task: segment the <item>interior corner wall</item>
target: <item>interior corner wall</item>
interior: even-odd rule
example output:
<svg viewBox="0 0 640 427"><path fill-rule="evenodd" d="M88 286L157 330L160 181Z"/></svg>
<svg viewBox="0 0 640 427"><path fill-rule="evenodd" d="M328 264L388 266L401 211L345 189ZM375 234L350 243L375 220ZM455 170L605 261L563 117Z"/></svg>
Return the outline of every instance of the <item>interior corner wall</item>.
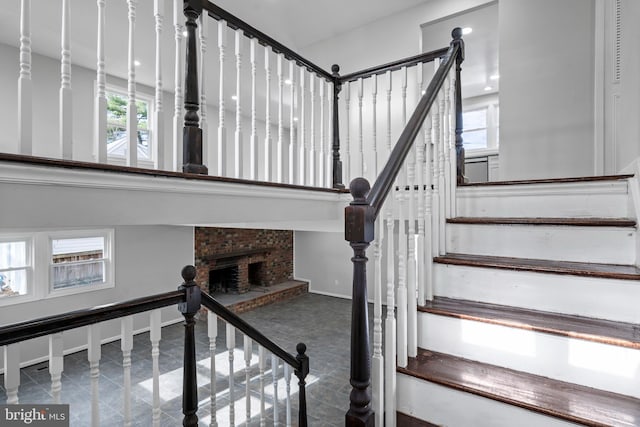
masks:
<svg viewBox="0 0 640 427"><path fill-rule="evenodd" d="M176 290L182 281L180 271L186 264L194 264L193 227L181 226L115 226L114 242L115 287L98 291L69 295L6 306L0 309L0 324L4 325L96 306ZM22 361L43 360L48 354L48 337L42 337L20 343ZM65 352L87 344L87 332L85 327L64 331L63 338ZM120 335L120 323L117 319L101 323L101 338L105 340ZM177 322L182 318L176 306L163 308L161 320L165 323ZM149 313L141 313L134 316L134 331L149 327ZM3 355L0 351L0 367L3 362Z"/></svg>
<svg viewBox="0 0 640 427"><path fill-rule="evenodd" d="M351 260L353 252L348 243L344 238L344 232L306 232L296 231L294 235L294 278L309 281L309 292L350 299L352 294L352 288L353 268ZM367 264L368 300L373 300L373 258L371 246L367 251L370 260Z"/></svg>
<svg viewBox="0 0 640 427"><path fill-rule="evenodd" d="M400 12L362 26L328 39L312 44L301 49L302 54L325 69L330 69L332 64L338 64L341 68L340 74L345 74L421 53L421 24L488 3L493 0L430 0Z"/></svg>
<svg viewBox="0 0 640 427"><path fill-rule="evenodd" d="M595 0L508 0L499 2L500 134L500 178L510 180L594 175L594 34Z"/></svg>

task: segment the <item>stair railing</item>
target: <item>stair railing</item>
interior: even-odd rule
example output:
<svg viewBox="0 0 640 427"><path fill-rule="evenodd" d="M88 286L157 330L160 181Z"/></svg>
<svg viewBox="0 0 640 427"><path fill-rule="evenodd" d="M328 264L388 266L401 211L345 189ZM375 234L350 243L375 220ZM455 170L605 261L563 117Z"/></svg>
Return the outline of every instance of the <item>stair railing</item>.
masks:
<svg viewBox="0 0 640 427"><path fill-rule="evenodd" d="M235 413L234 358L237 351L235 342L236 328L244 335L243 357L245 361L246 393L244 398L246 405L245 422L248 424L254 413L251 408L252 387L249 372L254 361L253 342L258 344L258 361L260 373L260 422L263 426L266 420L265 395L267 352L271 353L271 370L273 393L273 418L278 421L278 401L277 392L280 382L284 381L286 389L286 420L291 421L291 370L298 378L299 390L298 425L307 426L305 382L309 369L309 361L304 343L297 344L297 356L291 355L200 289L194 281L196 270L194 266L186 266L182 271L183 283L178 290L113 304L56 315L0 327L0 347L4 347L4 384L7 395L7 404L19 404L19 398L21 354L20 343L26 340L47 336L49 340L49 372L51 376L51 387L52 403L62 403L62 375L64 368L64 347L63 332L87 326L88 360L90 369L91 409L91 426L98 426L100 422L100 407L99 388L101 349L100 323L120 318L123 377L122 413L124 425L132 425L132 392L131 375L133 340L133 314L150 312L150 334L153 371L153 385L152 426L160 426L162 408L160 384L160 374L161 308L176 305L184 317L183 386L182 400L183 426L198 426L198 387L196 373L197 362L195 347L195 317L203 304L209 312L207 318L210 359L210 392L211 425L218 425L216 417L217 405L216 341L218 328L218 317L226 321L226 343L229 356L229 425L236 425ZM284 366L281 376L279 368L281 360Z"/></svg>
<svg viewBox="0 0 640 427"><path fill-rule="evenodd" d="M462 117L460 99L460 65L464 58L464 46L461 28L455 28L452 33L453 39L438 68L394 147L384 167L371 188L367 179L360 177L352 180L349 187L354 200L345 210L345 238L354 250L351 347L351 383L350 408L346 415L346 426L365 426L382 425L383 404L387 426L395 426L395 366L406 366L408 357L417 355L417 305L419 299L430 299L433 292L431 261L433 255L445 251L445 218L455 214L455 184L462 176L463 170L455 153L462 153ZM366 264L366 249L377 238L380 249L384 233L383 221L376 221L385 206L388 244L386 254L388 295L384 366L384 374L374 370L374 376L386 375L383 389L381 377L375 378L376 408L372 406L371 375ZM398 226L398 258L396 274L394 238L396 222ZM416 222L419 230L424 230L424 240L416 239ZM392 300L397 282L397 304ZM394 304L397 308L397 326L393 315ZM376 289L377 299L379 303L383 291ZM396 198L384 203L391 192ZM381 326L381 318L373 322L377 327ZM417 200L419 207L416 221L415 204ZM381 394L385 389L388 396L385 400ZM382 273L376 268L377 277Z"/></svg>

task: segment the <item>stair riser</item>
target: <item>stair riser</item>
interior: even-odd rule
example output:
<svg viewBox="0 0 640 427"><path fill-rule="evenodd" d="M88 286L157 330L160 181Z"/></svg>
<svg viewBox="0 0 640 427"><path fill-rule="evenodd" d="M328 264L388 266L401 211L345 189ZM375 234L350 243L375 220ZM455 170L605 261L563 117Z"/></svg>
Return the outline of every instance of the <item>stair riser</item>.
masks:
<svg viewBox="0 0 640 427"><path fill-rule="evenodd" d="M640 312L636 303L640 300L640 285L637 281L530 272L440 264L434 264L435 286L434 293L438 296L527 308L531 309L599 318L632 323L640 323Z"/></svg>
<svg viewBox="0 0 640 427"><path fill-rule="evenodd" d="M629 227L550 226L546 225L505 225L483 224L446 224L446 250L450 253L460 253L480 255L557 260L565 261L622 264L634 264L636 255L636 229Z"/></svg>
<svg viewBox="0 0 640 427"><path fill-rule="evenodd" d="M451 427L514 427L573 427L577 425L572 423L469 393L436 384L403 374L397 374L397 407L399 411L436 424Z"/></svg>
<svg viewBox="0 0 640 427"><path fill-rule="evenodd" d="M419 328L418 345L423 348L512 369L613 392L640 398L640 391L637 386L640 382L640 350L626 348L510 327L419 312L418 318Z"/></svg>
<svg viewBox="0 0 640 427"><path fill-rule="evenodd" d="M613 218L630 216L630 204L627 180L615 181L580 183L544 184L498 186L480 187L460 187L457 191L457 215L473 217L602 217Z"/></svg>

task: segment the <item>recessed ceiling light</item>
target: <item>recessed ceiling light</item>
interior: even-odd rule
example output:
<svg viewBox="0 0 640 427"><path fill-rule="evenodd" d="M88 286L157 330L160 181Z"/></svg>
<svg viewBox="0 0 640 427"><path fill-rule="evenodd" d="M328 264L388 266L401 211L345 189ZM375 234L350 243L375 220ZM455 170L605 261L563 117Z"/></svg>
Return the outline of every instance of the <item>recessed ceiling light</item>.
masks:
<svg viewBox="0 0 640 427"><path fill-rule="evenodd" d="M497 74L493 75L492 74L489 78L491 79L489 80L497 80L501 77Z"/></svg>
<svg viewBox="0 0 640 427"><path fill-rule="evenodd" d="M486 86L484 89L484 91L488 91L492 90L492 87L490 86Z"/></svg>
<svg viewBox="0 0 640 427"><path fill-rule="evenodd" d="M141 62L139 60L135 60L134 63L135 66L137 67L141 65Z"/></svg>
<svg viewBox="0 0 640 427"><path fill-rule="evenodd" d="M289 79L287 79L283 82L287 85L291 85L292 83L293 82Z"/></svg>
<svg viewBox="0 0 640 427"><path fill-rule="evenodd" d="M465 27L462 29L462 33L463 35L467 35L471 33L472 33L473 29L470 27Z"/></svg>
<svg viewBox="0 0 640 427"><path fill-rule="evenodd" d="M294 117L293 121L294 120L296 122L299 120L298 117Z"/></svg>
<svg viewBox="0 0 640 427"><path fill-rule="evenodd" d="M232 95L231 98L233 100L237 100L238 99L237 95Z"/></svg>

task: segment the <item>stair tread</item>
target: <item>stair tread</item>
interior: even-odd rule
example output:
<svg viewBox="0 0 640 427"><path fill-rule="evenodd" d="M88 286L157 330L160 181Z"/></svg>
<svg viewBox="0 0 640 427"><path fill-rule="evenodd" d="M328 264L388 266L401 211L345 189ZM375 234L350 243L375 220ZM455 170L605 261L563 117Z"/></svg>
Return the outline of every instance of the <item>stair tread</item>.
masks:
<svg viewBox="0 0 640 427"><path fill-rule="evenodd" d="M640 325L636 324L558 313L549 312L480 302L439 297L435 297L432 301L428 301L425 305L417 307L419 311L427 313L483 322L551 334L575 338L629 348L640 349Z"/></svg>
<svg viewBox="0 0 640 427"><path fill-rule="evenodd" d="M400 412L396 412L396 425L403 427L439 427L436 425L423 420L418 419L409 415Z"/></svg>
<svg viewBox="0 0 640 427"><path fill-rule="evenodd" d="M575 226L599 226L622 227L635 227L636 223L635 219L625 218L574 218L552 217L534 217L530 218L522 217L457 217L447 219L447 223L462 224L483 224L506 225L516 225L520 224L529 225L552 225Z"/></svg>
<svg viewBox="0 0 640 427"><path fill-rule="evenodd" d="M628 179L634 176L633 174L624 174L620 175L611 175L599 176L579 177L557 178L543 179L521 180L500 181L482 182L472 182L458 185L462 186L489 186L512 185L542 184L549 183L567 183L580 182L603 181L612 181Z"/></svg>
<svg viewBox="0 0 640 427"><path fill-rule="evenodd" d="M567 274L594 277L629 280L640 280L640 268L633 265L627 265L562 261L507 257L477 255L453 253L448 253L443 256L435 257L433 262L444 264L449 264L478 267L528 271L559 274Z"/></svg>
<svg viewBox="0 0 640 427"><path fill-rule="evenodd" d="M417 358L410 358L406 368L397 367L398 372L459 390L471 393L570 421L590 426L640 426L640 399L565 382L523 372L418 348Z"/></svg>

